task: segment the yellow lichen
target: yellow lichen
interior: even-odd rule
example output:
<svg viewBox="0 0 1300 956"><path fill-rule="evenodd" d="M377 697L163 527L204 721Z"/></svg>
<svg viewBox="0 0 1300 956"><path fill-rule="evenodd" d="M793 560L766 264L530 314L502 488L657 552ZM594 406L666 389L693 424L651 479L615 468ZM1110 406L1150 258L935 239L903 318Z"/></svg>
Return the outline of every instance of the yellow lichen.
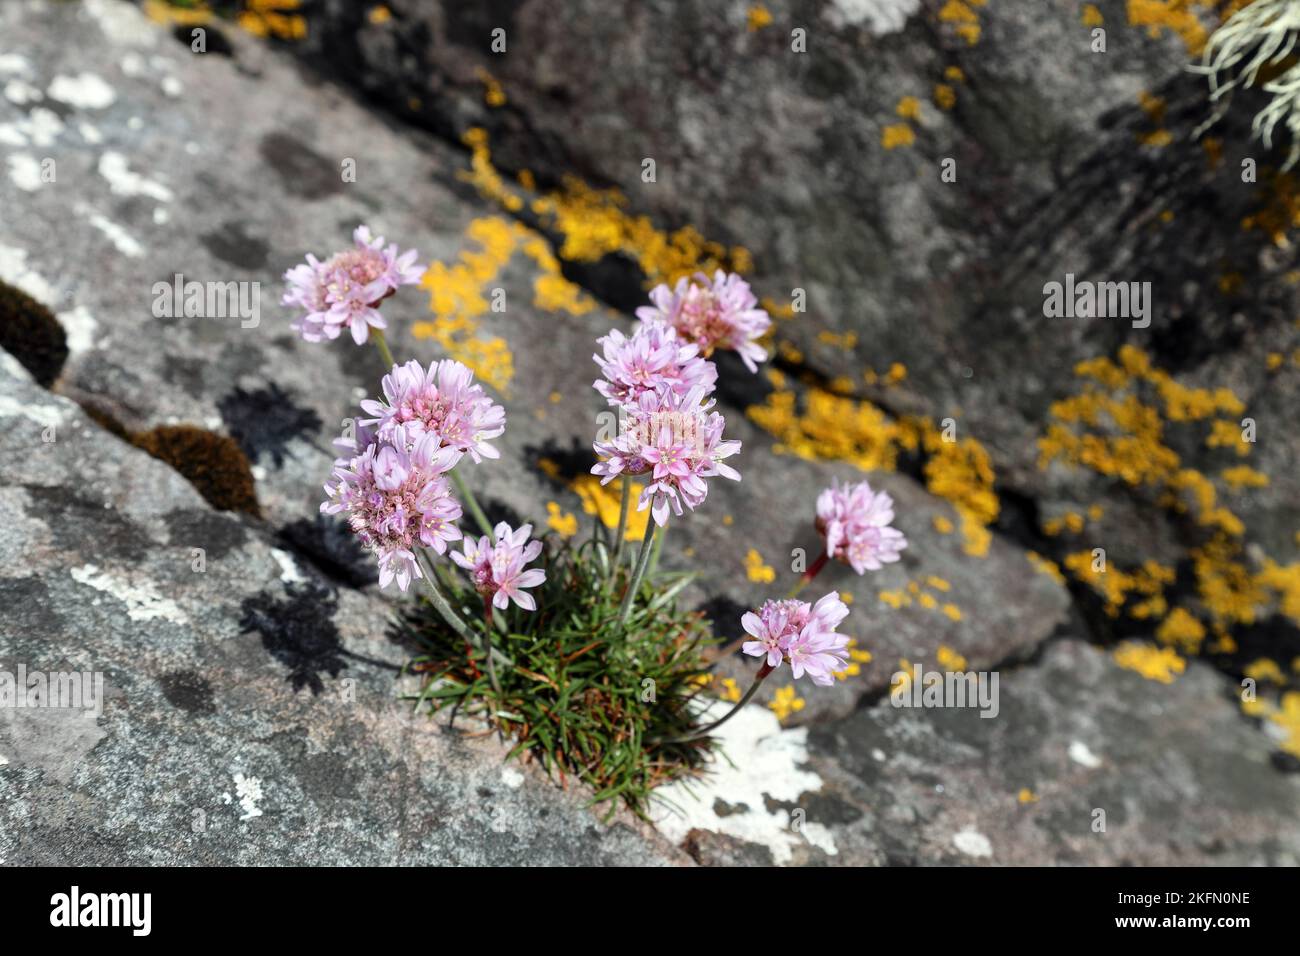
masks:
<svg viewBox="0 0 1300 956"><path fill-rule="evenodd" d="M1120 667L1137 672L1146 679L1171 684L1176 676L1184 672L1186 665L1185 660L1169 647L1161 648L1139 641L1126 641L1118 645L1113 653L1113 658Z"/></svg>

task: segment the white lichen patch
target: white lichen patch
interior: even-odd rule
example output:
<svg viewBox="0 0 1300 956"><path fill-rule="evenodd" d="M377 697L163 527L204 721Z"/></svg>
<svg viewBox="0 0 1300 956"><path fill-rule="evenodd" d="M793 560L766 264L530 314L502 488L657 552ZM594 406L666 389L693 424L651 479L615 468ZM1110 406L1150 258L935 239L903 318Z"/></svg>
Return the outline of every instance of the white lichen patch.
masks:
<svg viewBox="0 0 1300 956"><path fill-rule="evenodd" d="M993 854L993 848L987 837L969 826L953 835L952 841L955 847L961 852L969 856L980 858L991 858Z"/></svg>
<svg viewBox="0 0 1300 956"><path fill-rule="evenodd" d="M48 147L54 144L65 128L63 122L55 112L44 107L34 107L29 114L11 123L0 124L0 144L18 147L30 146L40 148Z"/></svg>
<svg viewBox="0 0 1300 956"><path fill-rule="evenodd" d="M838 854L830 829L814 820L782 809L767 810L768 800L796 805L802 794L821 790L824 781L815 773L804 768L808 761L806 727L783 730L775 715L766 707L746 706L716 733L729 760L715 759L703 779L666 785L656 793L671 805L657 805L654 812L655 825L674 843L681 843L692 828L710 830L768 847L776 864L790 863L795 847L810 844L830 855ZM718 700L699 719L706 722L720 717L732 706ZM727 809L721 816L714 809L724 803Z"/></svg>
<svg viewBox="0 0 1300 956"><path fill-rule="evenodd" d="M136 196L146 196L161 202L170 202L173 197L172 191L167 187L132 171L125 156L113 151L108 151L101 155L97 165L98 172L109 184L111 191L115 194L129 197Z"/></svg>
<svg viewBox="0 0 1300 956"><path fill-rule="evenodd" d="M22 401L8 395L0 395L0 418L25 418L43 428L59 426L64 420L63 410L56 405L48 405Z"/></svg>
<svg viewBox="0 0 1300 956"><path fill-rule="evenodd" d="M171 599L163 598L149 582L135 583L102 571L94 563L71 569L71 575L77 582L107 594L126 604L128 616L135 621L147 621L161 618L176 624L188 624L188 617Z"/></svg>
<svg viewBox="0 0 1300 956"><path fill-rule="evenodd" d="M285 583L302 583L305 579L292 555L285 551L272 548L271 554L280 569L280 580Z"/></svg>
<svg viewBox="0 0 1300 956"><path fill-rule="evenodd" d="M48 95L55 100L80 109L103 109L115 102L116 94L112 87L95 73L84 72L74 76L63 74L56 75L47 89Z"/></svg>
<svg viewBox="0 0 1300 956"><path fill-rule="evenodd" d="M244 812L240 818L243 822L262 816L262 811L256 803L264 797L260 778L248 777L241 773L235 772L233 776L237 797L241 808Z"/></svg>
<svg viewBox="0 0 1300 956"><path fill-rule="evenodd" d="M23 153L16 153L7 157L8 170L10 179L17 188L27 192L34 192L42 186L42 166L40 160L33 156Z"/></svg>
<svg viewBox="0 0 1300 956"><path fill-rule="evenodd" d="M23 56L15 53L0 53L0 75L31 76L30 62Z"/></svg>
<svg viewBox="0 0 1300 956"><path fill-rule="evenodd" d="M96 345L95 334L99 324L85 306L80 305L71 310L59 313L57 317L66 334L66 341L70 354L76 354L89 350Z"/></svg>
<svg viewBox="0 0 1300 956"><path fill-rule="evenodd" d="M20 289L47 306L55 301L56 295L54 288L41 276L27 266L27 254L25 250L0 244L0 280Z"/></svg>
<svg viewBox="0 0 1300 956"><path fill-rule="evenodd" d="M92 212L87 216L89 223L106 236L118 252L128 257L138 258L144 255L144 247L122 227L100 214Z"/></svg>
<svg viewBox="0 0 1300 956"><path fill-rule="evenodd" d="M504 785L511 789L519 789L524 782L525 778L523 774L515 768L509 767L504 767L501 772L501 778Z"/></svg>
<svg viewBox="0 0 1300 956"><path fill-rule="evenodd" d="M827 18L836 28L865 26L873 35L893 34L903 29L908 19L920 9L920 0L833 0L827 10Z"/></svg>
<svg viewBox="0 0 1300 956"><path fill-rule="evenodd" d="M1071 760L1087 768L1095 768L1100 766L1102 762L1101 758L1094 754L1086 744L1076 740L1069 745L1068 755Z"/></svg>
<svg viewBox="0 0 1300 956"><path fill-rule="evenodd" d="M140 9L125 0L83 0L83 8L97 24L108 39L118 45L153 46L157 43L158 29Z"/></svg>
<svg viewBox="0 0 1300 956"><path fill-rule="evenodd" d="M20 106L39 101L43 99L43 95L39 89L21 79L12 79L4 84L3 91L4 97L10 102Z"/></svg>

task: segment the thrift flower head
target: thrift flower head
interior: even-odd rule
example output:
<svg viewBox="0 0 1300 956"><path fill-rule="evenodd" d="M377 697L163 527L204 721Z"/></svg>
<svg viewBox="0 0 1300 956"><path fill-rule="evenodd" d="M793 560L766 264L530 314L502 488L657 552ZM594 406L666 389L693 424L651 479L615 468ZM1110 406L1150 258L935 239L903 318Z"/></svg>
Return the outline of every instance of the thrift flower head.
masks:
<svg viewBox="0 0 1300 956"><path fill-rule="evenodd" d="M669 388L682 395L697 385L704 386L707 393L712 391L717 379L716 365L699 356L699 346L680 337L674 329L658 321L644 321L630 338L617 329L599 339L604 355L593 355L605 380L595 381L594 386L612 407L635 403L642 393L662 388Z"/></svg>
<svg viewBox="0 0 1300 956"><path fill-rule="evenodd" d="M766 601L757 613L748 612L742 616L742 627L754 639L741 645L743 652L752 656L765 658L768 666L777 668L783 660L788 662L796 680L806 673L817 685L828 686L834 683L834 673L843 670L847 663L849 638L835 630L850 612L836 592L829 592L813 605L797 600Z"/></svg>
<svg viewBox="0 0 1300 956"><path fill-rule="evenodd" d="M635 405L626 407L628 421L618 437L611 442L595 442L594 449L603 460L590 469L605 485L616 477L649 474L651 478L639 497L638 511L650 507L655 522L662 527L668 521L669 509L680 517L684 507L694 511L706 499L708 487L704 479L720 475L738 481L741 475L721 460L739 452L740 441L722 441L725 418L712 410L713 400L705 401L705 387L698 385L682 396L670 389L642 392Z"/></svg>
<svg viewBox="0 0 1300 956"><path fill-rule="evenodd" d="M697 273L693 280L682 277L673 290L662 284L650 292L652 306L638 308L636 315L645 322L663 321L675 329L681 338L698 346L702 355L708 359L717 347L737 351L751 372L757 371L756 363L766 360L767 352L756 343L770 328L771 322L765 310L757 307L757 301L748 284L740 276L718 270L711 281L703 273Z"/></svg>
<svg viewBox="0 0 1300 956"><path fill-rule="evenodd" d="M505 411L490 399L481 385L473 382L473 372L460 362L445 360L434 363L426 371L418 361L396 366L381 380L385 401L367 400L361 403L362 409L376 418L363 421L362 425L376 425L381 438L400 426L410 436L433 435L441 444L467 454L478 464L483 457L497 459L501 453L487 441L501 436L505 429Z"/></svg>
<svg viewBox="0 0 1300 956"><path fill-rule="evenodd" d="M456 522L461 516L461 507L451 493L445 473L461 457L457 449L440 447L435 437L428 435L413 439L399 426L385 439L374 440L355 456L337 459L330 482L325 485L327 499L320 507L323 514L346 514L349 525L365 545L377 553L381 588L395 580L404 592L412 579L422 577L413 549L422 544L444 554L448 542L462 538Z"/></svg>
<svg viewBox="0 0 1300 956"><path fill-rule="evenodd" d="M346 326L358 345L366 343L370 328L385 329L387 324L378 311L379 303L401 286L418 282L424 270L414 264L417 254L414 249L400 254L396 245L385 247L383 238L373 236L364 224L354 231L354 247L337 253L322 263L309 253L306 264L301 264L285 272L287 287L281 303L304 311L291 326L309 342L337 339Z"/></svg>
<svg viewBox="0 0 1300 956"><path fill-rule="evenodd" d="M894 516L892 496L884 492L874 494L867 481L852 485L840 485L833 481L832 487L823 491L816 501L816 529L825 536L827 554L848 564L860 575L869 570L878 570L884 563L898 562L900 553L908 544L902 532L890 526Z"/></svg>
<svg viewBox="0 0 1300 956"><path fill-rule="evenodd" d="M536 606L533 596L521 589L539 585L545 581L545 571L541 569L524 570L524 566L537 557L543 548L540 541L528 542L533 527L527 523L514 532L507 523L501 522L494 528L495 546L486 535L479 538L465 537L463 545L464 553L452 552L449 557L468 572L477 592L492 601L493 606L503 610L507 608L510 599L525 610L534 611Z"/></svg>

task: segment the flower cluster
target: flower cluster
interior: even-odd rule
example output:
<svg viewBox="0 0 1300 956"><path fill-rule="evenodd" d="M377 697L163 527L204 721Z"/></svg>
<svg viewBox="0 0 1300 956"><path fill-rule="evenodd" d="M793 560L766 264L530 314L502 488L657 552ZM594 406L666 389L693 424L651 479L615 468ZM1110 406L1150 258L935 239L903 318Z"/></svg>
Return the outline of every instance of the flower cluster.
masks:
<svg viewBox="0 0 1300 956"><path fill-rule="evenodd" d="M367 342L370 328L382 329L387 326L378 309L380 302L402 286L419 282L424 270L415 265L416 250L399 253L397 245L384 246L384 237L375 237L363 224L354 231L354 247L337 253L322 263L309 253L306 262L287 271L284 276L288 286L281 303L304 310L291 326L308 342L337 339L345 327L349 329L357 345Z"/></svg>
<svg viewBox="0 0 1300 956"><path fill-rule="evenodd" d="M319 510L327 514L345 514L350 528L378 557L380 586L385 587L393 581L405 592L412 578L423 577L414 550L422 545L444 554L448 542L462 538L456 522L461 516L461 504L453 497L445 474L462 456L454 447L443 447L434 433L412 436L401 426L396 426L384 439L367 429L358 434L359 453L336 460L331 479L324 487L327 498Z"/></svg>
<svg viewBox="0 0 1300 956"><path fill-rule="evenodd" d="M699 356L699 346L679 337L674 329L658 321L645 321L630 337L615 329L599 340L604 355L592 355L600 368L603 379L592 384L612 407L635 405L644 393L666 389L682 394L699 385L711 393L717 380L716 365Z"/></svg>
<svg viewBox="0 0 1300 956"><path fill-rule="evenodd" d="M712 408L715 401L706 398L704 386L698 385L682 395L670 389L644 391L635 405L626 407L627 422L615 440L594 443L595 452L603 459L590 469L605 484L620 476L650 475L650 481L641 493L637 510L648 508L659 527L667 523L670 508L679 517L685 508L693 510L705 501L708 489L705 478L720 476L739 481L740 474L721 460L740 452L741 442L721 439L726 419Z"/></svg>
<svg viewBox="0 0 1300 956"><path fill-rule="evenodd" d="M404 365L396 366L381 380L385 401L367 400L361 403L362 409L375 418L363 421L363 425L376 425L381 438L401 427L411 436L435 435L442 446L451 447L470 456L476 464L484 458L499 458L500 452L487 442L500 436L505 431L505 411L490 399L481 385L473 382L473 372L461 362L445 360L431 364L426 372L418 361L412 360Z"/></svg>
<svg viewBox="0 0 1300 956"><path fill-rule="evenodd" d="M765 310L757 307L757 301L748 284L740 276L718 270L712 280L700 272L692 280L682 277L671 290L666 284L657 287L650 292L652 306L640 307L636 314L643 322L662 322L676 330L684 341L696 343L705 359L710 357L716 348L735 350L752 373L757 371L756 363L767 360L767 352L756 342L770 329L771 321Z"/></svg>
<svg viewBox="0 0 1300 956"><path fill-rule="evenodd" d="M836 481L819 495L816 504L816 527L824 535L826 554L849 565L860 575L869 570L879 570L884 563L898 562L901 551L907 547L907 541L902 532L890 526L894 518L893 499L885 492L874 493L866 480L854 485L839 485Z"/></svg>
<svg viewBox="0 0 1300 956"><path fill-rule="evenodd" d="M513 530L503 521L493 529L494 545L486 535L477 539L467 536L463 542L464 554L452 551L451 560L467 571L477 592L499 609L506 609L510 600L526 610L533 611L536 607L533 597L522 589L539 585L547 579L543 569L524 570L524 566L536 558L542 550L542 543L538 541L529 542L532 526L524 523L518 530Z"/></svg>
<svg viewBox="0 0 1300 956"><path fill-rule="evenodd" d="M742 627L754 639L741 645L743 652L752 656L765 658L768 668L775 668L785 661L789 663L795 678L800 678L806 673L817 685L828 686L834 683L834 673L843 670L847 663L848 637L835 631L850 611L835 592L830 592L813 604L797 600L766 601L757 612L746 612L741 619Z"/></svg>

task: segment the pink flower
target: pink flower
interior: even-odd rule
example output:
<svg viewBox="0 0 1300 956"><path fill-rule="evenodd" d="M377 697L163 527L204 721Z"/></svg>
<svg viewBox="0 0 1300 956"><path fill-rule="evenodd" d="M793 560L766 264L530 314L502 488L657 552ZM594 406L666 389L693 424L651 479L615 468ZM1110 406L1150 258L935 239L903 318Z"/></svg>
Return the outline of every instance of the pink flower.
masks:
<svg viewBox="0 0 1300 956"><path fill-rule="evenodd" d="M866 480L858 484L842 486L835 482L820 494L816 503L816 529L825 536L827 554L850 565L860 576L867 570L878 570L885 563L897 562L903 549L907 547L907 541L902 532L890 526L894 516L892 497L884 492L874 493Z"/></svg>
<svg viewBox="0 0 1300 956"><path fill-rule="evenodd" d="M454 448L441 448L431 435L412 440L399 426L387 439L373 440L358 454L336 460L330 482L325 485L326 500L321 506L321 513L346 515L350 528L378 557L381 588L395 581L404 592L412 579L422 577L413 549L421 545L434 548L440 554L446 551L448 542L462 537L455 523L461 516L461 506L452 495L445 474L461 456ZM346 438L337 443L346 447Z"/></svg>
<svg viewBox="0 0 1300 956"><path fill-rule="evenodd" d="M721 440L726 421L721 414L711 411L713 400L705 401L705 388L699 384L681 396L670 389L642 392L635 405L625 407L628 419L620 434L611 442L596 442L593 447L602 460L590 469L606 484L616 477L649 474L652 479L640 495L638 511L650 507L653 518L660 527L667 523L670 508L680 517L684 507L694 511L706 499L708 487L704 479L719 475L739 482L741 475L721 460L740 452L741 442Z"/></svg>
<svg viewBox="0 0 1300 956"><path fill-rule="evenodd" d="M644 321L630 337L615 329L599 340L605 355L592 355L605 379L592 383L611 406L634 404L642 393L662 388L669 388L682 395L697 385L705 386L706 393L713 390L717 377L716 366L699 356L699 346L680 338L672 328L658 321Z"/></svg>
<svg viewBox="0 0 1300 956"><path fill-rule="evenodd" d="M358 345L366 343L370 328L386 329L386 323L378 310L379 303L401 286L418 282L424 270L414 265L417 254L414 249L400 254L396 245L385 247L383 237L374 237L364 224L354 231L354 248L339 252L323 263L308 253L306 262L285 272L287 287L281 303L304 311L290 326L309 342L337 339L346 326Z"/></svg>
<svg viewBox="0 0 1300 956"><path fill-rule="evenodd" d="M766 601L757 613L749 612L742 616L742 628L755 639L745 642L741 649L748 655L765 658L768 666L774 668L787 661L796 680L807 674L817 685L828 686L834 683L834 674L847 665L848 637L837 633L835 629L848 616L848 609L835 592L829 592L813 605L797 600Z"/></svg>
<svg viewBox="0 0 1300 956"><path fill-rule="evenodd" d="M411 436L434 435L441 444L468 454L477 464L484 457L496 459L501 453L487 442L503 434L506 422L504 409L488 396L481 385L473 382L473 372L460 362L445 360L434 363L426 371L418 361L414 360L395 367L381 380L385 401L366 400L361 403L362 409L376 418L362 421L362 425L376 425L381 438L400 426Z"/></svg>
<svg viewBox="0 0 1300 956"><path fill-rule="evenodd" d="M751 372L757 371L756 363L766 360L767 352L755 342L770 329L771 321L765 310L757 307L757 301L748 284L740 276L718 270L711 281L703 273L697 273L693 280L679 279L674 290L663 284L650 291L652 305L637 309L636 315L645 322L663 321L676 330L683 340L697 344L703 357L709 358L717 347L737 351Z"/></svg>
<svg viewBox="0 0 1300 956"><path fill-rule="evenodd" d="M464 553L451 552L450 559L467 571L477 592L486 598L490 598L494 607L505 610L510 600L529 612L536 609L534 598L521 589L539 585L545 581L545 571L541 569L524 570L524 566L538 556L543 548L540 541L528 541L533 527L527 523L514 532L507 523L501 522L493 529L497 544L492 545L487 535L479 538L466 537L463 543Z"/></svg>

